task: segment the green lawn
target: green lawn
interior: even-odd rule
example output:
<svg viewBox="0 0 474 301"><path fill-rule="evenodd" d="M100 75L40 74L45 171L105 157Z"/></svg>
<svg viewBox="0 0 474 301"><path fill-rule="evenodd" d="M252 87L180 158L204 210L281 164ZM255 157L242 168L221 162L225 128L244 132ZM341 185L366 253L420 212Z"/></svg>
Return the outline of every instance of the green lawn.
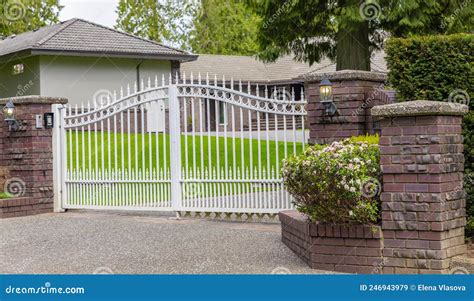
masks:
<svg viewBox="0 0 474 301"><path fill-rule="evenodd" d="M210 136L190 136L181 135L181 161L183 169L200 171L202 167L205 171L203 175L189 175L185 178L216 179L238 179L258 177L279 178L279 169L285 156L302 151L303 143L289 143L269 141L260 140L260 157L258 139L229 138ZM127 178L146 179L151 168L159 173L157 178L168 179L168 176L163 176L162 171L170 167L170 137L166 134L135 134L83 133L73 131L67 135L68 169L93 172L103 170L118 171L125 169L133 174ZM170 182L135 183L109 182L103 184L100 180L113 179L114 175L99 175L98 183L81 185L81 181L67 184L68 203L74 205L127 206L148 206L154 202L171 202ZM263 192L279 189L271 183L246 183L234 184L223 181L218 183L204 182L183 183L182 188L183 199L188 200L198 198L208 199L218 196L223 197L239 194ZM235 162L237 175L225 174L225 170L233 170ZM251 167L254 172L261 169L262 173L253 175L248 174ZM214 174L218 167L221 171L220 177ZM89 175L76 175L81 179ZM244 167L245 174L239 173ZM269 175L262 172L271 170ZM75 178L74 173L70 179Z"/></svg>
<svg viewBox="0 0 474 301"><path fill-rule="evenodd" d="M170 136L166 134L133 134L93 133L83 133L74 131L67 136L68 148L68 168L72 167L91 171L96 170L96 165L100 171L103 165L105 170L130 169L155 169L160 170L170 165ZM285 153L285 145L283 141L279 142L260 140L260 158L259 156L258 139L236 138L237 139L211 136L200 137L197 133L196 137L181 135L181 155L183 168L187 167L192 170L194 166L198 169L202 166L206 168L217 169L217 165L222 170L227 166L231 169L234 165L234 159L237 168L258 168L260 163L262 167L273 169L276 174L281 166L281 161L285 156L293 153L295 149L298 153L302 151L302 143L287 143ZM252 164L249 160L252 156ZM209 146L211 151L209 156ZM235 147L235 157L233 152Z"/></svg>

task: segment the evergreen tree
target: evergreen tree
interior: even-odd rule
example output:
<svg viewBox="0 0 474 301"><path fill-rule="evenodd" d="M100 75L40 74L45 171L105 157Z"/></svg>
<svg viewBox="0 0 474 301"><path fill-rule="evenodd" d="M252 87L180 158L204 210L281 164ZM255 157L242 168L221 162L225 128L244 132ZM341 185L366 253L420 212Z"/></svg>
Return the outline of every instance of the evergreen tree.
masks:
<svg viewBox="0 0 474 301"><path fill-rule="evenodd" d="M474 2L467 0L426 0L422 1L410 0L367 0L363 1L357 0L246 0L247 4L258 12L263 18L258 31L258 38L260 49L260 57L267 61L273 61L282 55L293 54L298 60L313 63L319 61L326 56L336 61L337 70L347 69L370 70L370 53L375 49L382 49L384 39L389 35L403 37L415 34L425 34L448 33L471 31L474 29Z"/></svg>
<svg viewBox="0 0 474 301"><path fill-rule="evenodd" d="M0 0L1 5L0 9L2 13L0 19L0 38L3 39L11 35L33 30L37 29L46 25L50 25L59 22L59 13L62 8L58 0L44 0L40 1L36 0Z"/></svg>

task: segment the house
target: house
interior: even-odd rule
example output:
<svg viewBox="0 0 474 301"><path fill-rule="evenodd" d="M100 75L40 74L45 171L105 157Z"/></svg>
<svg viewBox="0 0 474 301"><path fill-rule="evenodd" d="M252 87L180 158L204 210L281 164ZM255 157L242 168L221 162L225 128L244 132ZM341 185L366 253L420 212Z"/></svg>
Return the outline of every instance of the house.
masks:
<svg viewBox="0 0 474 301"><path fill-rule="evenodd" d="M220 85L224 84L227 87L231 87L233 81L234 89L240 89L239 84L242 83L242 90L255 95L266 96L280 100L293 100L297 101L301 100L304 84L303 75L310 73L324 73L336 71L336 64L326 58L310 66L306 63L296 61L290 56L285 56L272 63L265 63L252 56L220 55L199 54L196 60L183 63L181 66L182 75L186 75L188 79L190 74L194 74L194 82L199 73L203 76L208 75L213 83L215 77ZM209 115L211 119L210 123L213 130L215 130L215 120L217 115L218 123L222 129L226 124L228 128L227 120L230 119L230 112L224 112L225 107L221 104L217 111L215 107L215 103L211 100L210 110ZM383 51L379 51L374 53L371 58L371 70L386 73L387 69ZM255 117L251 125L256 128L258 126ZM273 120L270 120L270 127L274 128ZM261 122L266 122L265 118L261 118ZM283 128L283 124L279 124L279 128ZM266 128L262 123L260 128ZM221 82L225 79L225 83Z"/></svg>
<svg viewBox="0 0 474 301"><path fill-rule="evenodd" d="M47 96L59 96L68 98L70 103L79 105L92 99L95 92L102 90L114 91L133 83L152 76L170 73L179 69L179 63L195 60L197 56L97 24L80 19L72 19L67 21L10 37L0 41L0 97L7 97L19 95L35 94Z"/></svg>
<svg viewBox="0 0 474 301"><path fill-rule="evenodd" d="M89 103L94 107L99 102L107 101L108 97L115 92L119 93L121 87L125 88L129 85L133 89L135 82L147 82L149 78L166 76L179 70L180 63L195 60L197 56L192 54L81 19L72 19L67 21L10 37L0 41L0 98L27 95L36 95L66 97L71 105L80 107Z"/></svg>
<svg viewBox="0 0 474 301"><path fill-rule="evenodd" d="M336 71L336 64L325 58L311 66L306 63L296 61L290 56L284 56L271 63L265 63L252 56L222 55L199 54L196 60L184 63L181 67L182 72L198 74L208 74L212 78L216 77L221 80L224 75L228 84L232 78L235 80L242 80L244 84L250 83L252 85L256 85L281 86L301 83L301 75L311 72L317 72L324 73ZM371 65L372 71L387 72L386 62L384 58L385 54L383 51L373 52L371 59Z"/></svg>
<svg viewBox="0 0 474 301"><path fill-rule="evenodd" d="M192 54L81 19L72 19L67 21L10 37L0 41L0 98L27 95L37 95L63 97L67 98L72 106L96 107L108 101L112 95L129 86L134 90L135 83L139 83L137 89L140 90L140 83L147 83L149 79L168 77L170 73L180 72L182 76L193 74L196 80L198 74L209 76L213 82L215 77L219 84L230 88L233 82L235 89L240 89L239 80L242 84L242 91L261 96L282 100L301 100L304 85L302 75L317 72L325 73L335 71L335 63L325 59L310 66L305 63L295 61L289 56L285 56L272 63L264 63L251 56ZM210 119L211 130L230 126L227 122L231 114L222 103L217 109L215 102L211 100L208 111L203 114ZM157 120L165 120L167 109L167 103L159 103L157 107L151 107L146 115ZM387 72L383 52L375 52L371 59L372 70ZM147 131L164 131L166 124L158 122L156 127ZM190 120L199 117L193 115L188 105ZM251 125L257 128L257 116ZM275 124L269 124L273 129Z"/></svg>

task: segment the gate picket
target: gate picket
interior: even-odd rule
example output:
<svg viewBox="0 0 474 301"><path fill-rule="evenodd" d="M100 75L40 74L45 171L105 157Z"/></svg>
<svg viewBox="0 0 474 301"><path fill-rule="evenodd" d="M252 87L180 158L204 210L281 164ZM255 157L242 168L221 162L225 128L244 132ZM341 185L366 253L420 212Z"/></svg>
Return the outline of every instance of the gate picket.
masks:
<svg viewBox="0 0 474 301"><path fill-rule="evenodd" d="M55 165L61 182L57 189L62 192L58 207L66 209L104 209L252 213L276 213L281 210L292 208L291 197L287 192L279 175L282 159L299 152L304 148L306 136L304 128L306 113L303 91L300 100L296 100L294 90L268 90L267 86L235 84L233 79L227 82L224 77L220 84L216 77L211 81L208 74L205 79L191 75L188 79L184 73L181 79L177 74L173 80L171 74L166 82L163 74L161 81L148 79L147 84L142 81L119 91L119 95L107 91L107 95L79 107L58 107L59 121L58 137L61 147L56 147ZM162 115L164 127L153 125L158 122L150 112L159 112L160 104L166 106ZM284 100L277 98L278 92L284 94Z"/></svg>

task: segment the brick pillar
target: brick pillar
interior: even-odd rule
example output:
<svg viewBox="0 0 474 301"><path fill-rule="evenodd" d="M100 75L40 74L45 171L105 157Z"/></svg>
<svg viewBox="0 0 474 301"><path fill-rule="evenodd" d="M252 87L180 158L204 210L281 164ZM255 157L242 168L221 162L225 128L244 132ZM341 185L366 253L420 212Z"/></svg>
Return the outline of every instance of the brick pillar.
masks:
<svg viewBox="0 0 474 301"><path fill-rule="evenodd" d="M48 112L52 112L52 104L66 103L67 99L36 96L26 96L4 99L0 99L0 107L4 106L7 101L12 100L16 108L16 119L23 124L18 131L11 131L0 114L0 170L6 170L11 184L10 189L20 189L11 192L17 197L0 200L0 217L14 217L53 211L53 204L52 129L37 129L35 117L38 114L42 115ZM4 191L4 186L1 186L0 191Z"/></svg>
<svg viewBox="0 0 474 301"><path fill-rule="evenodd" d="M383 173L382 212L382 226L384 241L383 253L385 260L384 273L449 273L450 259L465 252L464 237L465 215L465 195L463 189L463 148L461 132L462 115L468 111L467 106L454 103L426 101L421 100L374 107L372 111L374 118L382 118L380 143L381 169Z"/></svg>
<svg viewBox="0 0 474 301"><path fill-rule="evenodd" d="M308 102L307 108L308 114L308 127L310 131L309 141L311 144L318 143L323 144L349 137L374 133L374 129L370 113L370 109L376 105L385 104L394 102L395 94L384 90L384 84L386 80L386 73L349 70L344 70L330 73L315 73L304 76L306 95ZM328 78L333 85L333 89L334 101L338 109L338 115L333 117L324 117L324 106L320 103L319 92L319 87L320 81L324 78Z"/></svg>

